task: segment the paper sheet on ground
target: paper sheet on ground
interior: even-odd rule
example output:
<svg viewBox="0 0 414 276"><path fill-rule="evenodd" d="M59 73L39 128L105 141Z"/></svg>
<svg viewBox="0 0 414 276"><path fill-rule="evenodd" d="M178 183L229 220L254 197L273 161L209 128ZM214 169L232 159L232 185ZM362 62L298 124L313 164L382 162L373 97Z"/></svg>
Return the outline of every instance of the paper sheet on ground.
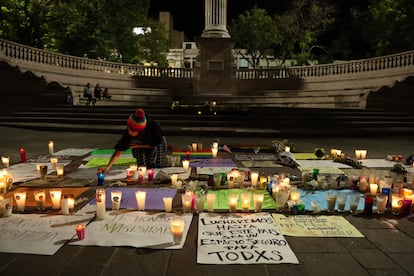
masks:
<svg viewBox="0 0 414 276"><path fill-rule="evenodd" d="M353 168L350 166L339 162L335 162L331 160L296 160L300 167L319 168Z"/></svg>
<svg viewBox="0 0 414 276"><path fill-rule="evenodd" d="M236 213L230 214L203 213L199 214L198 232L197 263L202 264L259 264L264 263L269 264L288 263L299 264L298 260L286 240L275 225L273 218L269 213Z"/></svg>
<svg viewBox="0 0 414 276"><path fill-rule="evenodd" d="M105 166L108 164L110 158L102 157L95 157L100 155L94 155L94 157L88 161L85 165L87 167L92 167L96 168L100 167ZM135 158L126 158L122 157L117 160L116 161L113 165L114 166L125 166L129 167L129 165L136 165L137 162Z"/></svg>
<svg viewBox="0 0 414 276"><path fill-rule="evenodd" d="M86 157L81 160L84 161L89 161L95 158L107 158L108 161L112 154L95 154ZM131 153L127 154L124 154L124 153L119 157L121 158L130 159L134 158L132 154Z"/></svg>
<svg viewBox="0 0 414 276"><path fill-rule="evenodd" d="M82 156L88 154L94 150L95 149L91 149L83 148L84 149L76 148L66 148L68 149L64 149L56 152L55 151L53 155L58 156Z"/></svg>
<svg viewBox="0 0 414 276"><path fill-rule="evenodd" d="M229 193L237 193L239 196L239 198L237 206L237 210L242 211L241 194L246 192L246 190L240 189L223 189L221 190L209 190L208 193L216 194L216 199L214 205L214 210L228 210L229 206L228 201ZM269 193L265 190L250 190L247 192L251 193L251 198L249 210L254 210L254 203L253 198L255 193L264 193L264 199L262 205L262 209L267 210L275 210L276 206L275 201Z"/></svg>
<svg viewBox="0 0 414 276"><path fill-rule="evenodd" d="M191 160L190 158L190 167L229 167L233 168L237 166L232 159L220 159L217 158L213 159L203 159Z"/></svg>
<svg viewBox="0 0 414 276"><path fill-rule="evenodd" d="M126 246L152 248L179 249L183 247L192 219L192 214L188 214L182 215L185 221L185 226L182 240L180 244L174 245L173 238L170 228L170 219L177 215L170 213L160 213L152 214L145 212L122 210L118 212L114 211L107 211L105 220L94 221L87 225L85 239L78 241L74 241L68 244L75 245L119 246Z"/></svg>
<svg viewBox="0 0 414 276"><path fill-rule="evenodd" d="M277 167L284 167L281 165L274 162L276 161L241 161L242 165L247 168L255 168L266 167L270 168Z"/></svg>
<svg viewBox="0 0 414 276"><path fill-rule="evenodd" d="M346 174L342 169L334 167L319 167L319 174L327 174L340 175L344 175ZM302 172L312 172L314 168L310 167L305 167L301 166L297 168Z"/></svg>
<svg viewBox="0 0 414 276"><path fill-rule="evenodd" d="M277 159L275 154L268 153L264 153L260 154L261 153L256 154L242 153L237 153L234 155L235 160L243 161L241 160L248 161L274 161Z"/></svg>
<svg viewBox="0 0 414 276"><path fill-rule="evenodd" d="M293 153L295 159L298 160L313 160L320 159L313 153Z"/></svg>
<svg viewBox="0 0 414 276"><path fill-rule="evenodd" d="M327 210L327 191L325 190L313 191L305 191L301 189L297 189L300 193L300 199L304 202L305 206L305 209L310 211L314 210L311 204L312 200L318 204L319 210ZM350 199L349 195L350 195L354 193L360 194L357 192L352 190L346 189L339 191L341 192L349 194L348 195L345 207L345 211L350 209ZM364 206L364 200L362 196L361 196L357 209L358 210L363 210Z"/></svg>
<svg viewBox="0 0 414 276"><path fill-rule="evenodd" d="M214 175L214 173L226 173L231 171L233 169L229 167L197 167L197 174L208 175Z"/></svg>
<svg viewBox="0 0 414 276"><path fill-rule="evenodd" d="M39 178L39 174L37 171L37 165L40 163L19 163L7 168L8 172L12 173L13 177L13 181L14 183L19 182L30 180L37 178ZM41 163L48 166L48 174L54 173L56 171L54 167L49 163ZM68 163L63 164L66 165L70 163Z"/></svg>
<svg viewBox="0 0 414 276"><path fill-rule="evenodd" d="M0 229L0 252L11 253L36 254L45 255L53 255L67 242L76 234L75 230L75 226L80 223L88 223L94 216L88 214L65 216L59 215L49 216L41 214L13 214L11 217L1 218Z"/></svg>
<svg viewBox="0 0 414 276"><path fill-rule="evenodd" d="M363 164L361 165L371 168L382 168L380 167L387 168L391 168L396 164L399 162L384 160L386 159L365 159L359 161Z"/></svg>
<svg viewBox="0 0 414 276"><path fill-rule="evenodd" d="M357 229L342 216L307 216L309 215L291 216L287 217L282 214L273 213L273 217L276 225L283 235L302 237L364 237Z"/></svg>

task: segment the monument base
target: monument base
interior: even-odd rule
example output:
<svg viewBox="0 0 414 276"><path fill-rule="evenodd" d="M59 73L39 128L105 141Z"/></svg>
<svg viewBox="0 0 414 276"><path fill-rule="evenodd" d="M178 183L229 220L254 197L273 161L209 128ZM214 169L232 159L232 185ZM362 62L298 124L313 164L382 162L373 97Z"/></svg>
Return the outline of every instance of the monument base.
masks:
<svg viewBox="0 0 414 276"><path fill-rule="evenodd" d="M197 37L196 41L199 52L194 69L193 91L197 94L210 95L233 95L237 94L236 67L235 60L232 54L232 51L234 44L233 40L229 38L217 38Z"/></svg>

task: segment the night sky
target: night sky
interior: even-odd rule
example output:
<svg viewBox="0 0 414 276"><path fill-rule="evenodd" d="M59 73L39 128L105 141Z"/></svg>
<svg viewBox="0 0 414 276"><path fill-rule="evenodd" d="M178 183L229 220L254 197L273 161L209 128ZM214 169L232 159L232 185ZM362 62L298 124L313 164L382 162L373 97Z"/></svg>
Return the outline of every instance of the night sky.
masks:
<svg viewBox="0 0 414 276"><path fill-rule="evenodd" d="M197 36L200 36L204 28L204 0L150 0L151 5L150 10L150 17L157 19L160 11L170 11L174 20L174 26L177 31L183 31L190 40ZM267 10L271 14L284 9L286 4L287 0L227 0L228 11L227 24L230 24L232 19L236 18L246 10L252 9L256 5Z"/></svg>

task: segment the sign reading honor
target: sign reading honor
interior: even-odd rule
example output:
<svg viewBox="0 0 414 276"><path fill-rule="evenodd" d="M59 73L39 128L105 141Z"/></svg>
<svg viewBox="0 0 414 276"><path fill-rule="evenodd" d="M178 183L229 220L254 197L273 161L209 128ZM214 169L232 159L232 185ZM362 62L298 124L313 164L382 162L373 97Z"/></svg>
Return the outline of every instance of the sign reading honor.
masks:
<svg viewBox="0 0 414 276"><path fill-rule="evenodd" d="M285 238L275 226L273 218L269 213L245 214L240 213L228 214L201 213L199 217L197 263L202 264L255 264L264 263L268 264L287 263L299 263L295 255L289 246Z"/></svg>

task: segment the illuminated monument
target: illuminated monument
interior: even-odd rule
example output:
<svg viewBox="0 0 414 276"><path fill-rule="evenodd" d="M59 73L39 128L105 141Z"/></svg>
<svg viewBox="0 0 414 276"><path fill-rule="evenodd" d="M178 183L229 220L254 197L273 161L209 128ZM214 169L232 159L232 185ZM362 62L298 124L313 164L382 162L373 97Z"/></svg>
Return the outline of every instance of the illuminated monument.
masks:
<svg viewBox="0 0 414 276"><path fill-rule="evenodd" d="M197 57L194 72L194 81L193 85L195 93L216 95L221 94L237 94L236 71L236 66L232 51L234 44L227 29L227 0L205 0L205 26L201 36L196 38L197 47L199 48L199 53Z"/></svg>

